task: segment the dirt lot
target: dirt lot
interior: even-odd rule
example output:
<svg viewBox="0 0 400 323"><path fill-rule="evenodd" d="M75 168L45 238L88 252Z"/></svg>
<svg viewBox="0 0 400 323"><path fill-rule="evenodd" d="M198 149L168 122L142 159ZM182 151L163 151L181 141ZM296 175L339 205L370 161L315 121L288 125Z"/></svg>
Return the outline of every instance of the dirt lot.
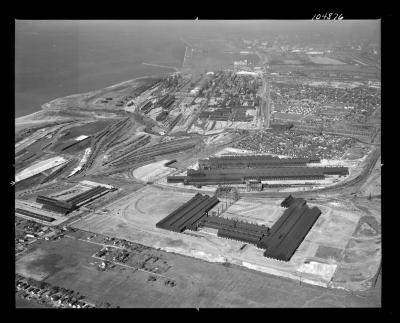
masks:
<svg viewBox="0 0 400 323"><path fill-rule="evenodd" d="M157 161L157 162L146 165L133 170L132 175L137 179L146 182L150 181L154 181L166 176L173 172L173 169L163 166L170 160L164 159L166 160Z"/></svg>
<svg viewBox="0 0 400 323"><path fill-rule="evenodd" d="M371 175L367 180L362 186L360 189L359 195L362 196L380 196L381 194L381 158L379 158L376 163L373 170Z"/></svg>
<svg viewBox="0 0 400 323"><path fill-rule="evenodd" d="M280 206L280 201L271 201L271 203L267 205L262 199L241 199L231 206L230 206L228 210L222 214L223 217L230 218L234 218L240 220L240 221L251 222L261 225L265 225L271 227L281 215L283 210Z"/></svg>
<svg viewBox="0 0 400 323"><path fill-rule="evenodd" d="M365 297L350 294L343 291L333 290L310 286L241 268L234 265L224 265L210 263L170 253L164 253L164 256L173 267L166 273L176 281L176 287L166 286L161 278L151 282L147 281L148 273L126 269L118 268L103 272L99 272L90 262L96 261L90 256L101 248L100 246L84 241L66 238L56 241L43 241L38 248L41 254L40 264L35 260L25 260L27 266L31 266L33 262L42 268L48 275L45 281L55 285L75 290L85 295L91 300L95 302L103 301L123 307L299 307L380 307L380 297L379 290L373 290ZM51 266L46 265L51 262Z"/></svg>
<svg viewBox="0 0 400 323"><path fill-rule="evenodd" d="M15 192L19 192L30 188L41 183L46 177L47 176L42 173L40 173L38 174L33 176L18 182L15 185Z"/></svg>
<svg viewBox="0 0 400 323"><path fill-rule="evenodd" d="M342 62L335 59L334 59L327 57L315 56L317 57L310 56L309 58L313 63L318 64L336 65L343 65L346 64Z"/></svg>

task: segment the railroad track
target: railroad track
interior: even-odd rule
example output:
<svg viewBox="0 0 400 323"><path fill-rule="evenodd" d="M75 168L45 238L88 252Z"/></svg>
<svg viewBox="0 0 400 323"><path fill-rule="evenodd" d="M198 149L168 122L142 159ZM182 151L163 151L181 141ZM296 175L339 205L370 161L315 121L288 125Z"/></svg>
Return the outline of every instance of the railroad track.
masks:
<svg viewBox="0 0 400 323"><path fill-rule="evenodd" d="M117 121L109 126L99 133L95 135L92 141L92 149L91 153L86 162L83 166L74 176L81 175L89 170L102 150L109 148L110 143L112 143L118 134L127 124L130 118L125 118Z"/></svg>
<svg viewBox="0 0 400 323"><path fill-rule="evenodd" d="M187 141L189 140L178 140L180 141L175 141L164 143L157 144L152 146L142 147L136 150L132 153L127 156L124 156L115 161L112 161L109 165L117 167L123 166L128 163L132 163L134 161L142 160L147 158L150 159L156 156L171 154L171 153L178 152L185 150L190 149L196 146L198 142L195 140Z"/></svg>
<svg viewBox="0 0 400 323"><path fill-rule="evenodd" d="M128 144L124 146L118 147L119 151L123 151L122 153L120 152L116 154L116 156L104 163L104 165L117 163L117 162L135 154L136 151L149 143L151 139L150 135L142 135L136 139Z"/></svg>
<svg viewBox="0 0 400 323"><path fill-rule="evenodd" d="M371 173L376 163L380 156L380 148L379 150L375 150L372 154L371 159L367 166L360 175L349 181L348 182L340 183L334 186L320 189L319 192L324 192L328 191L330 192L340 190L349 187L354 186L358 184L368 177Z"/></svg>

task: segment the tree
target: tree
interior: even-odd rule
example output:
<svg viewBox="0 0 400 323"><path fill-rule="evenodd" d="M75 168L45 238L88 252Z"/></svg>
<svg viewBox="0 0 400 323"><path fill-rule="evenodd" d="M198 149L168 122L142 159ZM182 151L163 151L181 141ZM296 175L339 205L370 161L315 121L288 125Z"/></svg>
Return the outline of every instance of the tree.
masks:
<svg viewBox="0 0 400 323"><path fill-rule="evenodd" d="M39 288L42 289L44 289L48 287L50 285L48 283L44 282L40 282L39 284Z"/></svg>
<svg viewBox="0 0 400 323"><path fill-rule="evenodd" d="M28 278L27 281L29 285L36 286L36 281L31 278Z"/></svg>
<svg viewBox="0 0 400 323"><path fill-rule="evenodd" d="M67 292L67 289L63 288L64 287L59 287L59 291L60 291L64 294L68 293Z"/></svg>
<svg viewBox="0 0 400 323"><path fill-rule="evenodd" d="M233 197L236 202L239 198L239 194L237 190L235 189L233 192Z"/></svg>

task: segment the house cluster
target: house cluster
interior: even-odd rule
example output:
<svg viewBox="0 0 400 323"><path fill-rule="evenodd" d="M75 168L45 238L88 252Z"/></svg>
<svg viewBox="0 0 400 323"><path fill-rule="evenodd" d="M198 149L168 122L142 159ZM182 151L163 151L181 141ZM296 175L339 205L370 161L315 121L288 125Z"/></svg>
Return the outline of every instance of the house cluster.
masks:
<svg viewBox="0 0 400 323"><path fill-rule="evenodd" d="M41 304L55 307L68 308L92 308L97 307L93 303L86 300L84 296L71 290L65 289L42 282L34 281L30 279L20 278L16 278L16 295L24 299L33 300Z"/></svg>
<svg viewBox="0 0 400 323"><path fill-rule="evenodd" d="M55 240L60 239L64 236L64 232L68 229L64 228L50 227L37 223L33 221L20 218L16 218L15 227L15 251L16 255L21 254L26 251L30 244L34 242L39 239L51 240Z"/></svg>
<svg viewBox="0 0 400 323"><path fill-rule="evenodd" d="M253 133L233 145L234 148L256 151L260 153L270 153L278 155L282 155L291 157L304 158L317 157L321 159L337 159L341 158L354 142L354 139L345 137L327 134L309 133L296 132L291 130L285 132L273 130L263 130L256 133Z"/></svg>

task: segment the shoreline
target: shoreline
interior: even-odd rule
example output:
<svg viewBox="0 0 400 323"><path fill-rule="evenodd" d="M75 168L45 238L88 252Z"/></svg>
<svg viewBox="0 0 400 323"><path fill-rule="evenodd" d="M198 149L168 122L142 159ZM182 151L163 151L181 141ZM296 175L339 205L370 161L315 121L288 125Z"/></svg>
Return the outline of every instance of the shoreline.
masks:
<svg viewBox="0 0 400 323"><path fill-rule="evenodd" d="M168 69L172 69L176 71L174 72L179 72L179 68L178 67L170 66L163 65L150 63L142 62L143 65L157 67Z"/></svg>
<svg viewBox="0 0 400 323"><path fill-rule="evenodd" d="M117 83L106 87L101 89L96 89L91 91L80 93L74 93L63 97L59 97L51 100L41 105L41 109L32 113L22 116L15 118L15 126L23 124L45 122L46 120L39 119L38 121L35 117L39 117L43 112L47 111L47 109L42 108L58 100L67 99L70 97L76 96L87 95L91 95L97 92L111 90L119 86L126 85L124 84L132 83L141 79L145 79L151 77L156 77L161 75L159 73L154 75L150 75L142 76ZM170 74L180 71L177 69L175 69L175 72L170 72L166 74ZM164 68L168 68L173 69L172 67L163 66Z"/></svg>

